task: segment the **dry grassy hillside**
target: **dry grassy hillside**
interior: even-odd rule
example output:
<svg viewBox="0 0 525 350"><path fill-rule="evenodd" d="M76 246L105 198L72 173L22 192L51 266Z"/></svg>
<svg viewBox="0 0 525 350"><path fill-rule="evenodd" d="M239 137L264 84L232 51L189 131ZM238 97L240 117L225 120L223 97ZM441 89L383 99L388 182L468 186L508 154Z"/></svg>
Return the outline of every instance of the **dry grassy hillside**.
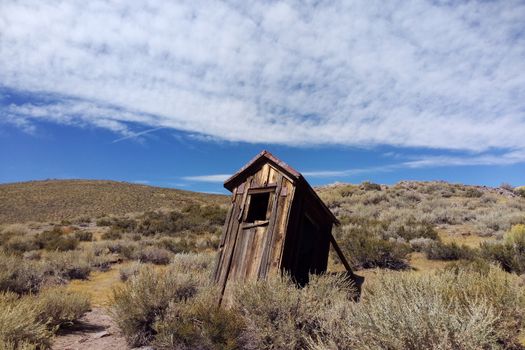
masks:
<svg viewBox="0 0 525 350"><path fill-rule="evenodd" d="M226 196L205 194L173 189L162 188L122 182L99 180L46 180L0 185L0 223L18 223L30 221L52 221L69 220L81 217L93 218L109 214L121 215L133 212L142 212L150 210L179 208L191 204L219 204L226 203Z"/></svg>
<svg viewBox="0 0 525 350"><path fill-rule="evenodd" d="M520 188L514 190L509 186L495 188L438 182L415 182L403 181L391 186L380 185L366 182L359 185L341 184L332 185L316 189L320 196L342 223L335 231L336 236L355 268L365 268L376 267L396 269L403 269L409 266L425 269L429 259L435 261L472 260L480 257L499 262L505 269L520 272L525 270L525 257L515 251L512 244L502 244L508 235L525 229L525 198ZM423 255L427 257L421 262L426 266L417 266Z"/></svg>

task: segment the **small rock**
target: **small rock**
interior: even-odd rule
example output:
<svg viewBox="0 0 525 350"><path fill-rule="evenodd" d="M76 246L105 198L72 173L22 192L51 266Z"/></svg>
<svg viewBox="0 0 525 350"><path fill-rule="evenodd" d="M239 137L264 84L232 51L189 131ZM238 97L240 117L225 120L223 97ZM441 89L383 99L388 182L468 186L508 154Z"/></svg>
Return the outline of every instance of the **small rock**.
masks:
<svg viewBox="0 0 525 350"><path fill-rule="evenodd" d="M99 338L105 337L111 335L111 333L107 331L104 331L96 333L92 336L94 339L101 339Z"/></svg>

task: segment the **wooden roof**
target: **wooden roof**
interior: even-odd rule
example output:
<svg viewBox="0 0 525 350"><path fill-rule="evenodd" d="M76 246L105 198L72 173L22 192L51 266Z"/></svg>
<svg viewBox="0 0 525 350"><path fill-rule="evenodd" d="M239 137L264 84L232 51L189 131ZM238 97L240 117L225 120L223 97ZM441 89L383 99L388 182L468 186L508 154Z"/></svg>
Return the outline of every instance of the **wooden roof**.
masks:
<svg viewBox="0 0 525 350"><path fill-rule="evenodd" d="M264 150L256 156L229 178L224 183L225 188L231 191L249 175L253 171L259 168L263 164L267 162L292 180L293 183L298 187L303 187L321 206L333 223L339 224L339 222L330 210L324 203L302 175L302 174L266 150Z"/></svg>

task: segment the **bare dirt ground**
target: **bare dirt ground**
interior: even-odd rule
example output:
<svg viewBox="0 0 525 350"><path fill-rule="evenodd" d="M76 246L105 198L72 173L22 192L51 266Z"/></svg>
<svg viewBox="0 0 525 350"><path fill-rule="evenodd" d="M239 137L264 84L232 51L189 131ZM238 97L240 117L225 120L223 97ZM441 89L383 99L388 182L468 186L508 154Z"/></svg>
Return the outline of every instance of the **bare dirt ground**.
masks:
<svg viewBox="0 0 525 350"><path fill-rule="evenodd" d="M108 271L101 272L101 271L92 272L88 280L76 280L71 282L68 286L69 290L81 293L87 293L90 298L92 306L92 310L84 315L77 324L74 325L58 332L52 347L53 350L128 350L130 349L125 340L118 327L109 314L108 309L111 306L110 299L112 288L122 283L119 278L119 268L125 264L113 265Z"/></svg>
<svg viewBox="0 0 525 350"><path fill-rule="evenodd" d="M102 308L94 308L80 319L80 322L72 327L58 333L56 338L52 347L53 350L104 350L108 349L115 350L126 350L130 349L125 340L118 327L108 314L106 310Z"/></svg>

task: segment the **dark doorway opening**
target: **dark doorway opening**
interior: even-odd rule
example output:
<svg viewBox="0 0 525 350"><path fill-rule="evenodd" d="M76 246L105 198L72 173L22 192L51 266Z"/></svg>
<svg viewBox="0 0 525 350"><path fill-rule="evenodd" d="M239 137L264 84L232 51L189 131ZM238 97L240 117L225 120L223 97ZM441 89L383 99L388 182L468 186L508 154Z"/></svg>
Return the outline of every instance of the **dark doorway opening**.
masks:
<svg viewBox="0 0 525 350"><path fill-rule="evenodd" d="M315 247L318 234L318 228L306 215L302 217L299 246L298 248L295 269L292 274L292 277L299 286L305 286L309 281L309 273L314 272Z"/></svg>

